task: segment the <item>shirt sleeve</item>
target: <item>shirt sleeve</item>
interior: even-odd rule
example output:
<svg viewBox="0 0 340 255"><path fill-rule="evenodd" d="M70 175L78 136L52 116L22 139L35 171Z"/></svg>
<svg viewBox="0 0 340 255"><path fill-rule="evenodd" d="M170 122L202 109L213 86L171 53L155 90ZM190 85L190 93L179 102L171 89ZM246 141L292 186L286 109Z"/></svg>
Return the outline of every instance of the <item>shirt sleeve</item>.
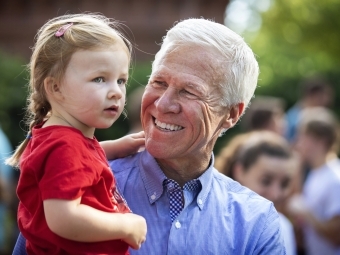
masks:
<svg viewBox="0 0 340 255"><path fill-rule="evenodd" d="M271 205L267 218L265 225L263 226L263 230L257 243L255 250L253 254L269 254L282 255L286 255L286 252L283 238L283 234L281 229L279 216L275 209L273 205Z"/></svg>

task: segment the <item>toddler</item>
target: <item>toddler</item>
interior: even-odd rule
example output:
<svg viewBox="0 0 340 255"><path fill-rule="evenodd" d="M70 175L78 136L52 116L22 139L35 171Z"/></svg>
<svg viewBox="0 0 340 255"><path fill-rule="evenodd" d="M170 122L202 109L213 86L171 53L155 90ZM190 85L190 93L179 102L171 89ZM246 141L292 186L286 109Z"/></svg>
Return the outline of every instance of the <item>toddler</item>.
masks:
<svg viewBox="0 0 340 255"><path fill-rule="evenodd" d="M137 250L146 238L146 223L144 218L131 213L128 207L116 188L116 181L107 162L105 152L94 136L95 128L108 128L117 120L124 108L131 53L131 44L117 29L118 23L101 15L88 13L84 14L65 15L49 20L38 32L29 67L30 73L28 107L27 111L28 115L29 132L27 137L7 163L14 166L19 166L21 171L17 191L20 202L18 210L18 224L21 232L26 238L27 254L128 254L128 246ZM110 157L120 154L128 149L117 146L140 145L144 134L140 133L116 142L116 146L104 144Z"/></svg>

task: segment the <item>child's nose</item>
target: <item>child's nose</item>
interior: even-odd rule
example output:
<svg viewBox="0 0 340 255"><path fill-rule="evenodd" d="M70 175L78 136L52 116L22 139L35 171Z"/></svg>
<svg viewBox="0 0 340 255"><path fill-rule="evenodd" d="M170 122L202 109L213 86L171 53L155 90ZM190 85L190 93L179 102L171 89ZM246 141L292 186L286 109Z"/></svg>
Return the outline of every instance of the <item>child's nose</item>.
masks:
<svg viewBox="0 0 340 255"><path fill-rule="evenodd" d="M110 89L108 95L109 98L115 98L119 99L122 98L123 94L123 92L121 88L117 82L113 82L110 87Z"/></svg>

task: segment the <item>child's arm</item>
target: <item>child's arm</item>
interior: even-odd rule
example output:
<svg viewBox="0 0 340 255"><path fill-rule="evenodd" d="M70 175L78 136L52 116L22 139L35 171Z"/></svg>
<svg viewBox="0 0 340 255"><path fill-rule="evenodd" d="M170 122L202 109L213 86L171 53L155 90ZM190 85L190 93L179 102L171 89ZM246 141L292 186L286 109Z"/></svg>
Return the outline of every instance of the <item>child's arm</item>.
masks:
<svg viewBox="0 0 340 255"><path fill-rule="evenodd" d="M107 159L111 159L122 158L138 152L139 150L140 149L144 147L145 142L144 131L143 131L136 133L127 135L119 139L100 142L100 144L106 153Z"/></svg>
<svg viewBox="0 0 340 255"><path fill-rule="evenodd" d="M120 239L126 242L134 249L139 249L141 245L145 240L147 231L146 222L144 218L135 214L129 213L111 213L101 211L80 203L82 197L72 200L50 199L44 200L44 210L47 223L51 231L64 238L75 241L84 242L94 242Z"/></svg>

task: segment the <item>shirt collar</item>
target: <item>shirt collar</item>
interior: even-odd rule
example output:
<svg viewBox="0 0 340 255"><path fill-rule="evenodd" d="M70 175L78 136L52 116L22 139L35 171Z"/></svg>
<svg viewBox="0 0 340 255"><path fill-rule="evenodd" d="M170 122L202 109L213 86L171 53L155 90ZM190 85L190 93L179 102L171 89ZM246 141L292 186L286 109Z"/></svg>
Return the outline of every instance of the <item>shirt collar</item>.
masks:
<svg viewBox="0 0 340 255"><path fill-rule="evenodd" d="M196 202L200 209L203 209L205 203L209 193L211 189L213 177L214 161L214 156L212 153L209 166L207 169L198 179L200 181L202 188L197 197Z"/></svg>
<svg viewBox="0 0 340 255"><path fill-rule="evenodd" d="M144 150L140 158L140 171L141 175L149 200L150 204L154 203L155 201L159 199L163 192L163 182L166 178L166 177L163 172L160 168L154 157L151 156L147 150Z"/></svg>
<svg viewBox="0 0 340 255"><path fill-rule="evenodd" d="M148 151L144 150L140 158L140 171L141 175L149 200L150 204L151 204L158 200L162 194L164 189L163 183L167 178L162 171L156 161L155 158L150 155ZM197 197L197 204L201 210L203 208L208 195L211 188L213 176L214 162L214 155L212 154L209 166L207 170L197 179L200 181L202 188Z"/></svg>

